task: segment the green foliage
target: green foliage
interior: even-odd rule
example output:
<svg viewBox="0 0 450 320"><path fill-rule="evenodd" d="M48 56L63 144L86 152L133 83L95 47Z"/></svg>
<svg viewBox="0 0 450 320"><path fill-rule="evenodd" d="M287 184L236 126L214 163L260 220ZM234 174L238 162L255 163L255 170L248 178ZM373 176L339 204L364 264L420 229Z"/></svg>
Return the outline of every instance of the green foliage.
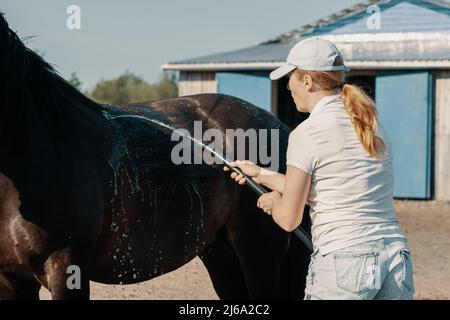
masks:
<svg viewBox="0 0 450 320"><path fill-rule="evenodd" d="M155 90L158 94L158 96L157 100L162 100L167 99L174 98L178 97L178 88L176 78L174 74L168 75L169 74L164 74L161 78L159 82L154 85Z"/></svg>
<svg viewBox="0 0 450 320"><path fill-rule="evenodd" d="M177 97L178 93L176 80L174 75L170 75L164 74L158 82L154 84L150 84L134 74L127 71L116 79L108 80L101 80L94 88L94 89L85 93L92 99L101 103L105 103L117 105L139 102L157 101Z"/></svg>

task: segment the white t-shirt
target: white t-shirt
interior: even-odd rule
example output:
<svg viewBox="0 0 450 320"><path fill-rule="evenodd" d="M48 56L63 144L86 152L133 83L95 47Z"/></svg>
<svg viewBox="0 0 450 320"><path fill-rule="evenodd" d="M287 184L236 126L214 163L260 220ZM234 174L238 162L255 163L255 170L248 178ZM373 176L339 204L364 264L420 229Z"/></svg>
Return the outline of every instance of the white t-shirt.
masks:
<svg viewBox="0 0 450 320"><path fill-rule="evenodd" d="M393 170L391 144L385 131L379 122L376 134L385 142L385 158L381 160L371 157L359 141L350 118L345 109L340 94L323 98L313 109L309 117L290 133L287 154L287 164L298 168L311 175L311 187L308 195L314 248L323 255L346 247L368 241L391 237L405 238L401 228L393 206Z"/></svg>

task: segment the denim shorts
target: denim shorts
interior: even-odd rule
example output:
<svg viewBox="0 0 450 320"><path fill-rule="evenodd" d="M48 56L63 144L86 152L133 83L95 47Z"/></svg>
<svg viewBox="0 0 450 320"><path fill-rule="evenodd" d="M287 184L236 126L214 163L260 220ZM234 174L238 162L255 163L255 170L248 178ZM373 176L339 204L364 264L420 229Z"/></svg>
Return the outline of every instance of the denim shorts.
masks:
<svg viewBox="0 0 450 320"><path fill-rule="evenodd" d="M409 247L405 239L401 238L386 238L360 244L337 250L322 256L317 249L312 255L309 266L305 292L305 300L369 300L373 299L390 300L396 299L407 300L413 299L415 291L413 277L413 269Z"/></svg>

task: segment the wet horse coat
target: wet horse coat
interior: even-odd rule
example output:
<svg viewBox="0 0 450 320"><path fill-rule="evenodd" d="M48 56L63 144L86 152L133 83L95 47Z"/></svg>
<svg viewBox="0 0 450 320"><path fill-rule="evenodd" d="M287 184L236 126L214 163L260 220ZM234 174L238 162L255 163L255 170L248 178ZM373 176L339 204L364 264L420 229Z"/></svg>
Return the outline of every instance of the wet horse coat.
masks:
<svg viewBox="0 0 450 320"><path fill-rule="evenodd" d="M89 280L113 284L135 283L153 278L176 269L199 255L205 264L220 298L265 298L298 297L302 295L308 255L306 248L293 239L289 250L290 236L256 207L256 196L249 189L238 186L223 173L220 165L192 164L175 165L171 160L171 151L176 143L167 130L131 115L157 120L192 132L193 121L201 121L204 129L216 128L224 133L226 129L278 129L280 133L280 163L284 164L289 129L274 116L244 101L230 96L209 94L186 97L153 103L118 107L100 105L88 99L65 82L38 56L24 46L0 16L0 171L11 180L2 177L4 187L0 216L0 298L37 298L41 284L49 289L54 299L89 298ZM67 288L67 267L77 265L81 271L81 290Z"/></svg>

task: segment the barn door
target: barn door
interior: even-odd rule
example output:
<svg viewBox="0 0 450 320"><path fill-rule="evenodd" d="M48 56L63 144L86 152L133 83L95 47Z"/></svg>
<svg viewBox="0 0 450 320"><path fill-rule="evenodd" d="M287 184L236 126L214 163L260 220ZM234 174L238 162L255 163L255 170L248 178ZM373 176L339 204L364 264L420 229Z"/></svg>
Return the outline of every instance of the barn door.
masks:
<svg viewBox="0 0 450 320"><path fill-rule="evenodd" d="M269 77L264 75L253 75L237 73L216 73L217 87L217 92L234 96L245 100L255 105L268 111L271 111L271 91L272 85Z"/></svg>
<svg viewBox="0 0 450 320"><path fill-rule="evenodd" d="M432 75L427 72L410 72L406 73L386 74L376 75L376 102L380 120L387 132L392 143L394 168L394 196L401 198L410 198L427 199L431 197L431 182L432 110Z"/></svg>

